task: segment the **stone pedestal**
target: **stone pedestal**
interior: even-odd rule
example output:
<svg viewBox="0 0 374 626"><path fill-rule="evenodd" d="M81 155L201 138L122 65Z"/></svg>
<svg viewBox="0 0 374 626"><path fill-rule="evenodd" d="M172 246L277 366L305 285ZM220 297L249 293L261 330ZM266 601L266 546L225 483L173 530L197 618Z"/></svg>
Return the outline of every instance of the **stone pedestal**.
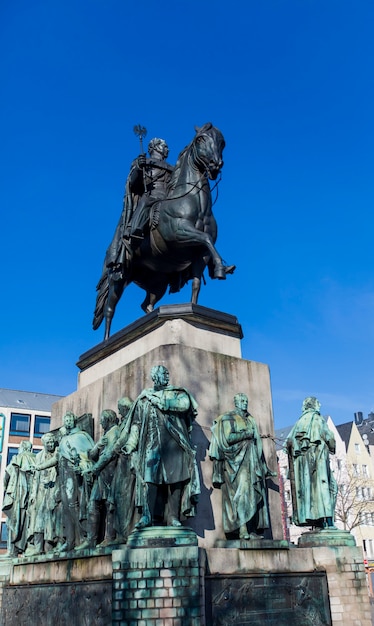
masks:
<svg viewBox="0 0 374 626"><path fill-rule="evenodd" d="M199 552L196 535L191 530L154 527L130 536L128 544L124 549L113 551L113 625L132 624L151 626L176 626L180 624L191 626L200 626L205 623L205 606L199 560Z"/></svg>
<svg viewBox="0 0 374 626"><path fill-rule="evenodd" d="M54 559L43 557L0 562L0 625L5 626L79 626L86 624L97 626L219 626L223 624L250 624L254 626L306 626L310 624L328 626L372 626L371 613L361 549L357 547L331 546L308 548L290 547L284 542L268 542L263 546L259 542L233 547L230 541L226 547L202 549L197 546L196 536L188 529L155 528L133 534L128 545L113 550L112 555L70 557Z"/></svg>
<svg viewBox="0 0 374 626"><path fill-rule="evenodd" d="M169 369L171 384L188 388L199 404L199 412L192 434L201 473L202 492L196 518L183 521L183 528L154 527L132 532L127 544L110 549L31 558L0 562L0 624L38 626L81 626L84 622L94 626L113 624L127 626L221 626L225 624L250 624L254 626L297 626L311 624L329 626L371 626L371 615L361 548L350 546L347 537L337 537L327 545L309 534L302 545L293 548L283 539L279 490L275 480L268 482L271 529L262 540L226 541L222 526L221 492L212 487L212 465L207 456L212 422L219 415L233 408L233 396L241 391L249 396L249 410L256 420L263 442L265 458L270 469L276 472L277 462L273 437L273 420L269 369L267 365L243 359L241 355L241 328L235 317L192 304L162 307L147 315L83 355L78 362L80 373L77 391L54 405L52 412L52 428L59 428L65 411L71 410L78 415L92 413L95 420L95 439L99 436L98 420L102 409L116 409L119 397L128 396L135 399L144 387L151 387L150 370L154 365L163 364Z"/></svg>

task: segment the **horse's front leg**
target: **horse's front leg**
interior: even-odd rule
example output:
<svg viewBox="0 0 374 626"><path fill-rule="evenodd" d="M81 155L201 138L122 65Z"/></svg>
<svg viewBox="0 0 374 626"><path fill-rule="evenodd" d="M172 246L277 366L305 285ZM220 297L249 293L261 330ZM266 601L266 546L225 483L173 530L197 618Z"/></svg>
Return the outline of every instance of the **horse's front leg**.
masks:
<svg viewBox="0 0 374 626"><path fill-rule="evenodd" d="M214 267L213 278L221 279L222 280L226 279L226 274L234 272L235 266L225 266L221 257L215 247L212 239L208 233L196 229L193 224L186 220L179 219L175 237L176 241L186 246L201 246L205 247L211 256Z"/></svg>

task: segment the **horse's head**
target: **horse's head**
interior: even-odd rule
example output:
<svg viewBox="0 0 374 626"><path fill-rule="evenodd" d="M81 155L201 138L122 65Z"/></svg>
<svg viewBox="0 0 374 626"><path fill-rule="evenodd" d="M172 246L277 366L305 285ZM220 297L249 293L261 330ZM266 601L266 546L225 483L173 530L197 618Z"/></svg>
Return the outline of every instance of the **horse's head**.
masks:
<svg viewBox="0 0 374 626"><path fill-rule="evenodd" d="M223 165L222 153L225 146L225 142L222 133L215 127L211 123L207 123L200 128L195 127L196 135L193 141L194 149L196 157L195 161L199 169L206 171L210 179L215 180L217 177Z"/></svg>

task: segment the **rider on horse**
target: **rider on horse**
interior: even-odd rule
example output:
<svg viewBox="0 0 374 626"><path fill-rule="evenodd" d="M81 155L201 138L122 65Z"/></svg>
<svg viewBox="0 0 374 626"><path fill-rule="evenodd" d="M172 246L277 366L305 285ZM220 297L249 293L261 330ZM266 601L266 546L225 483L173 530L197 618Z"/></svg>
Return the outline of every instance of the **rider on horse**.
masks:
<svg viewBox="0 0 374 626"><path fill-rule="evenodd" d="M133 162L127 179L122 213L112 241L107 251L105 264L107 268L116 268L130 261L134 250L139 246L145 235L149 226L149 219L152 206L157 201L165 198L167 186L170 180L174 167L165 161L169 153L169 149L164 139L154 138L149 142L148 149L150 159L144 153L138 156Z"/></svg>
<svg viewBox="0 0 374 626"><path fill-rule="evenodd" d="M105 340L109 338L112 319L118 302L124 290L131 283L135 283L147 292L141 307L146 313L152 312L168 288L173 292L179 291L185 282L192 281L191 302L196 305L205 266L209 267L209 275L213 278L223 280L236 269L234 265L227 266L215 246L217 235L217 225L212 210L213 205L209 180L216 180L223 165L222 154L225 144L222 133L209 122L196 130L195 138L180 152L175 168L167 164L168 147L163 139L153 139L148 146L150 158L142 153L133 163L127 180L123 210L113 239L107 251L102 274L98 284L93 328L97 329L105 317ZM139 137L144 136L144 129L139 126L136 130Z"/></svg>

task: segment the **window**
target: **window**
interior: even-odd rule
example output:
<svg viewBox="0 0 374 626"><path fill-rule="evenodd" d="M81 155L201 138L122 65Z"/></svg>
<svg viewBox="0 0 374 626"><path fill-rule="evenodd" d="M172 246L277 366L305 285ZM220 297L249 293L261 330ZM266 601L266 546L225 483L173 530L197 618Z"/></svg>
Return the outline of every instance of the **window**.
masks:
<svg viewBox="0 0 374 626"><path fill-rule="evenodd" d="M361 499L362 497L362 492L360 487L356 487L356 497L357 499Z"/></svg>
<svg viewBox="0 0 374 626"><path fill-rule="evenodd" d="M360 445L359 443L355 443L354 446L355 452L358 454L360 454Z"/></svg>
<svg viewBox="0 0 374 626"><path fill-rule="evenodd" d="M337 459L337 469L340 470L342 469L342 464L341 459Z"/></svg>
<svg viewBox="0 0 374 626"><path fill-rule="evenodd" d="M10 447L8 448L7 457L7 466L10 463L12 458L17 454L19 450L18 447Z"/></svg>
<svg viewBox="0 0 374 626"><path fill-rule="evenodd" d="M31 416L26 414L15 413L11 413L10 428L10 435L18 435L23 436L30 433L30 422Z"/></svg>
<svg viewBox="0 0 374 626"><path fill-rule="evenodd" d="M339 485L340 492L344 495L345 494L347 490L347 486L343 483Z"/></svg>
<svg viewBox="0 0 374 626"><path fill-rule="evenodd" d="M6 522L1 522L0 541L0 549L6 549L7 547L8 530Z"/></svg>
<svg viewBox="0 0 374 626"><path fill-rule="evenodd" d="M362 473L364 477L369 477L368 466L366 465L362 465Z"/></svg>
<svg viewBox="0 0 374 626"><path fill-rule="evenodd" d="M358 464L353 464L353 475L355 476L359 476L360 474L360 468Z"/></svg>
<svg viewBox="0 0 374 626"><path fill-rule="evenodd" d="M36 437L40 437L50 431L50 418L36 415L35 417L35 421L34 436Z"/></svg>
<svg viewBox="0 0 374 626"><path fill-rule="evenodd" d="M285 490L285 500L286 502L290 502L291 500L291 494L289 490Z"/></svg>

